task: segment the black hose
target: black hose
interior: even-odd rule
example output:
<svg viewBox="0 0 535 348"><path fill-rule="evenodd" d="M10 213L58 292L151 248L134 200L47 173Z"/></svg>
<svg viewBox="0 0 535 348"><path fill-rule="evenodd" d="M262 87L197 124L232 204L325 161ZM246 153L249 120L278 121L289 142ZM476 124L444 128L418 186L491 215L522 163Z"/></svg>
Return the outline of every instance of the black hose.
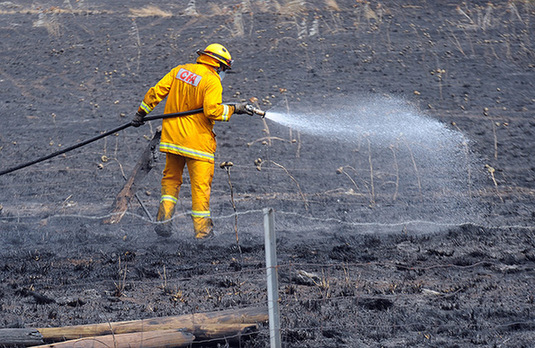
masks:
<svg viewBox="0 0 535 348"><path fill-rule="evenodd" d="M0 176L4 175L46 160L75 149L86 145L90 143L110 135L118 132L132 126L131 122L121 126L80 143L61 150L48 155L37 159L30 162L25 163L15 167L0 171ZM148 121L160 119L178 117L182 117L203 112L203 108L188 111L175 113L158 115L145 117L143 121Z"/></svg>

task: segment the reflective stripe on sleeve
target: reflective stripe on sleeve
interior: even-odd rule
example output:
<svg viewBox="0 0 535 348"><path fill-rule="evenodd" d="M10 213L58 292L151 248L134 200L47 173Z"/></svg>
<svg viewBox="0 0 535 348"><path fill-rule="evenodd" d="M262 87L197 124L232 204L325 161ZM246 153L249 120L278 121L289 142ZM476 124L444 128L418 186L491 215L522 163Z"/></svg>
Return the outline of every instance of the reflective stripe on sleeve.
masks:
<svg viewBox="0 0 535 348"><path fill-rule="evenodd" d="M222 121L229 121L230 115L229 117L230 111L230 107L227 105L223 105L224 108L222 116Z"/></svg>
<svg viewBox="0 0 535 348"><path fill-rule="evenodd" d="M145 111L148 115L153 109L150 107L143 101L140 106L144 111L145 109Z"/></svg>

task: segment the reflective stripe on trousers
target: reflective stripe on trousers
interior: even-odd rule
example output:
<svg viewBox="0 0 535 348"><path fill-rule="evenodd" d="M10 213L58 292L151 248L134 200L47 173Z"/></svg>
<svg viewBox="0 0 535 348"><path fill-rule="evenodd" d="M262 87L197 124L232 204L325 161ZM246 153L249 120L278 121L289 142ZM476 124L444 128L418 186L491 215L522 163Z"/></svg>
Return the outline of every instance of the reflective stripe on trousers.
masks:
<svg viewBox="0 0 535 348"><path fill-rule="evenodd" d="M173 214L182 183L182 179L184 167L187 165L191 184L192 206L192 215L194 226L196 232L206 228L206 222L202 221L210 218L210 208L209 204L214 168L214 164L210 162L190 158L170 153L166 153L166 164L163 173L161 193L162 195L157 221L163 221L171 218Z"/></svg>

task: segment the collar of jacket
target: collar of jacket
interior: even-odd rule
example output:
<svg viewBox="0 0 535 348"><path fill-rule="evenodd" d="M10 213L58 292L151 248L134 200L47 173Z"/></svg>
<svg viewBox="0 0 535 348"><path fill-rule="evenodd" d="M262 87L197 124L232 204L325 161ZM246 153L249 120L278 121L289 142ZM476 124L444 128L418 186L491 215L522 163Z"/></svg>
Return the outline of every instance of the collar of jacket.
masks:
<svg viewBox="0 0 535 348"><path fill-rule="evenodd" d="M213 72L214 72L216 76L218 76L221 81L221 78L216 68L208 64L203 63L199 62L200 63L196 63L202 65L208 68Z"/></svg>

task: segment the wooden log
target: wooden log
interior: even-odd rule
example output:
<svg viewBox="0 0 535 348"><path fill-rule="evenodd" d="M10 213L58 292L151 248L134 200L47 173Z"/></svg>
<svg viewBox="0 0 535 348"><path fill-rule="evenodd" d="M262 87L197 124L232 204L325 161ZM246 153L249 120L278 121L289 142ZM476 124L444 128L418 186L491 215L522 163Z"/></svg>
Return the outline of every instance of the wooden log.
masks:
<svg viewBox="0 0 535 348"><path fill-rule="evenodd" d="M116 197L113 205L112 216L102 221L107 224L119 223L126 212L130 201L137 191L136 183L139 184L145 176L149 173L153 166L153 154L156 149L161 137L161 127L158 127L152 139L149 144L142 153L132 172L121 190Z"/></svg>
<svg viewBox="0 0 535 348"><path fill-rule="evenodd" d="M203 313L199 313L176 316L161 317L139 320L83 325L49 328L37 328L46 342L51 342L81 338L86 337L137 332L145 332L158 330L177 329L185 328L193 332L195 327L212 324L254 324L268 321L268 316L267 307L255 307L249 308L237 309Z"/></svg>
<svg viewBox="0 0 535 348"><path fill-rule="evenodd" d="M185 347L191 345L195 338L191 333L178 330L160 330L162 331L138 332L125 334L107 335L95 337L88 337L45 345L36 346L32 348L66 348L70 347L81 348L130 348L139 347L148 348L171 347Z"/></svg>
<svg viewBox="0 0 535 348"><path fill-rule="evenodd" d="M0 329L0 347L7 346L32 346L39 345L44 343L43 338L39 331L35 329L25 328L7 328L5 329Z"/></svg>
<svg viewBox="0 0 535 348"><path fill-rule="evenodd" d="M195 336L195 341L210 341L222 339L229 341L236 341L244 336L253 334L258 332L258 324L252 324L232 323L230 324L215 324L193 325L184 328Z"/></svg>

